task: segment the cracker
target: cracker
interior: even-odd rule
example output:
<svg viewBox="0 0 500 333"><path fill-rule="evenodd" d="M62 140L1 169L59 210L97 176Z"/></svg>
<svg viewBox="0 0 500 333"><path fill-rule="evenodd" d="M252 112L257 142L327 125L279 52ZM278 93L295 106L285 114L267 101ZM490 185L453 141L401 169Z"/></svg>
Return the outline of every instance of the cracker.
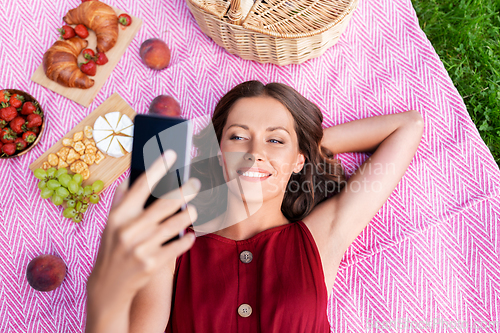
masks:
<svg viewBox="0 0 500 333"><path fill-rule="evenodd" d="M70 164L79 159L80 158L80 154L75 151L75 149L70 149L69 153L68 154L66 162L69 164Z"/></svg>
<svg viewBox="0 0 500 333"><path fill-rule="evenodd" d="M100 151L99 150L96 154L95 163L96 164L98 165L105 157L105 155Z"/></svg>
<svg viewBox="0 0 500 333"><path fill-rule="evenodd" d="M76 141L73 147L76 152L80 154L80 155L84 153L85 149L85 145L80 141L77 142Z"/></svg>
<svg viewBox="0 0 500 333"><path fill-rule="evenodd" d="M90 145L87 145L85 150L85 154L90 154L95 155L97 152L97 148L92 145L88 144Z"/></svg>
<svg viewBox="0 0 500 333"><path fill-rule="evenodd" d="M59 162L59 158L56 154L52 153L48 155L48 163L52 166L57 166Z"/></svg>
<svg viewBox="0 0 500 333"><path fill-rule="evenodd" d="M62 159L62 160L66 161L68 154L70 150L70 148L68 147L64 147L62 148L55 154L59 156L60 160Z"/></svg>
<svg viewBox="0 0 500 333"><path fill-rule="evenodd" d="M86 170L83 170L81 174L83 178L83 180L87 180L90 176L90 172L89 169L84 169Z"/></svg>
<svg viewBox="0 0 500 333"><path fill-rule="evenodd" d="M82 140L84 135L83 136L83 131L79 131L81 132L76 132L73 137L73 141L80 141Z"/></svg>
<svg viewBox="0 0 500 333"><path fill-rule="evenodd" d="M91 126L85 126L84 129L84 133L86 138L92 138L93 136L93 131Z"/></svg>
<svg viewBox="0 0 500 333"><path fill-rule="evenodd" d="M87 165L91 165L94 164L95 160L95 155L91 154L85 154L83 155L79 158L87 164Z"/></svg>
<svg viewBox="0 0 500 333"><path fill-rule="evenodd" d="M69 166L62 158L59 158L59 163L57 167L58 169L63 168L65 168Z"/></svg>
<svg viewBox="0 0 500 333"><path fill-rule="evenodd" d="M73 145L73 140L69 138L64 138L62 142L63 146L68 147L72 147Z"/></svg>
<svg viewBox="0 0 500 333"><path fill-rule="evenodd" d="M44 161L41 167L42 169L46 170L52 167L46 160L45 163Z"/></svg>

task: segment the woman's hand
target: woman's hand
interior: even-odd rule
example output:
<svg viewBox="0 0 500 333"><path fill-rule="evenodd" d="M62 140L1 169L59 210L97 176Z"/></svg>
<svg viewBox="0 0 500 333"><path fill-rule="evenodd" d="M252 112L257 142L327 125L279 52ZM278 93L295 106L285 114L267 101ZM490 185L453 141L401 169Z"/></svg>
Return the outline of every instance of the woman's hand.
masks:
<svg viewBox="0 0 500 333"><path fill-rule="evenodd" d="M151 277L159 267L166 264L191 248L194 243L195 236L191 233L187 233L181 238L162 246L165 241L175 236L190 225L198 217L194 206L188 204L188 209L172 216L181 206L184 202L188 202L196 196L200 187L199 179L191 178L182 188L170 192L163 197L158 199L145 210L143 207L151 192L148 184L156 184L166 173L163 159L159 158L148 171L140 176L128 191L126 181L117 188L107 223L101 238L101 242L96 262L87 283L88 309L87 324L91 326L93 321L101 323L95 326L101 326L103 316L109 318L119 314L126 314L125 322L128 326L128 312L132 301L136 293L147 284ZM172 166L176 158L175 152L168 151L164 154L168 167Z"/></svg>

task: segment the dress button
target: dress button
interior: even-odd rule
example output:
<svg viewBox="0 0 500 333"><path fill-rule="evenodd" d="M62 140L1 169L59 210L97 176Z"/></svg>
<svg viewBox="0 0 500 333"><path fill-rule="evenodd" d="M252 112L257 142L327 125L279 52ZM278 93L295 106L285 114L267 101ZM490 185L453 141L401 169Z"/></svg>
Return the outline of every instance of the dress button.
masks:
<svg viewBox="0 0 500 333"><path fill-rule="evenodd" d="M240 260L244 263L250 263L252 260L253 256L251 252L246 250L240 253Z"/></svg>
<svg viewBox="0 0 500 333"><path fill-rule="evenodd" d="M238 314L242 317L247 317L251 315L252 311L252 309L250 305L246 304L241 304L238 308Z"/></svg>

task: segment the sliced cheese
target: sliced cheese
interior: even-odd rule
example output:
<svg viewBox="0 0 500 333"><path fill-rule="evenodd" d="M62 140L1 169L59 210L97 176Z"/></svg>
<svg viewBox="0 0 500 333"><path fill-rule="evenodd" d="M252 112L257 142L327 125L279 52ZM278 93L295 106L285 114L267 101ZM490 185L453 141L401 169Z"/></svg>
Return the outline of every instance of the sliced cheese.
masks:
<svg viewBox="0 0 500 333"><path fill-rule="evenodd" d="M95 130L94 128L93 133L93 137L95 142L97 143L112 135L113 135L114 132L111 130Z"/></svg>
<svg viewBox="0 0 500 333"><path fill-rule="evenodd" d="M94 125L93 130L109 130L113 131L113 129L105 119L101 116L99 116L95 122Z"/></svg>
<svg viewBox="0 0 500 333"><path fill-rule="evenodd" d="M133 139L132 137L122 136L115 136L115 137L121 145L124 150L129 153L132 152Z"/></svg>
<svg viewBox="0 0 500 333"><path fill-rule="evenodd" d="M96 144L97 148L102 152L105 154L107 154L108 149L112 140L114 136L108 136L108 137L103 140L102 140Z"/></svg>
<svg viewBox="0 0 500 333"><path fill-rule="evenodd" d="M119 132L118 133L132 137L133 137L134 129L134 125L131 126L124 129Z"/></svg>
<svg viewBox="0 0 500 333"><path fill-rule="evenodd" d="M123 114L121 118L116 127L115 131L116 133L120 133L122 130L127 128L133 125L133 123L129 117L127 115Z"/></svg>
<svg viewBox="0 0 500 333"><path fill-rule="evenodd" d="M117 138L117 136L113 136L113 138L110 144L106 153L110 156L117 158L124 156L124 153Z"/></svg>
<svg viewBox="0 0 500 333"><path fill-rule="evenodd" d="M111 112L106 114L105 117L107 121L112 128L113 132L114 130L115 132L120 119L120 112L116 111L117 112Z"/></svg>

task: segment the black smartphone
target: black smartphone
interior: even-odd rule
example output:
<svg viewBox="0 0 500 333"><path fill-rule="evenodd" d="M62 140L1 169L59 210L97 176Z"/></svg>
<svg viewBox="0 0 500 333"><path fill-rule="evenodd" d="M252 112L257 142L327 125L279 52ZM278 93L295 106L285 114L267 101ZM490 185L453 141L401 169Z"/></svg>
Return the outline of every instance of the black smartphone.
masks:
<svg viewBox="0 0 500 333"><path fill-rule="evenodd" d="M152 204L156 199L167 193L180 187L189 179L190 175L191 154L193 130L191 121L184 119L150 114L146 115L139 114L135 116L134 125L134 136L131 161L131 171L129 185L129 189L138 177L145 172L158 157L166 150L171 149L175 151L177 155L175 163L170 168L163 178L153 187L150 183L151 193L144 206L145 208ZM184 235L185 230L182 230L179 234L162 244L162 246L167 244L172 241L178 239ZM186 202L176 213L186 209Z"/></svg>

